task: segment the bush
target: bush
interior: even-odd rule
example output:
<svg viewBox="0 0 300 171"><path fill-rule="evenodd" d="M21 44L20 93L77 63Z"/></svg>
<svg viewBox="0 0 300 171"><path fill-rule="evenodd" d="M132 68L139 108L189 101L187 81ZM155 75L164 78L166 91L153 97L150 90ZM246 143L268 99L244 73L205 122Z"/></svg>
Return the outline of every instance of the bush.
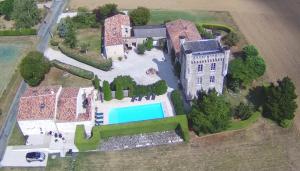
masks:
<svg viewBox="0 0 300 171"><path fill-rule="evenodd" d="M110 86L108 82L109 81L103 81L103 89L104 99L105 101L109 101L113 98L112 97Z"/></svg>
<svg viewBox="0 0 300 171"><path fill-rule="evenodd" d="M206 29L200 24L198 24L196 25L198 32L202 35L200 36L206 39L212 39L213 38L213 34L210 32L206 31Z"/></svg>
<svg viewBox="0 0 300 171"><path fill-rule="evenodd" d="M221 30L227 32L227 33L234 32L234 30L230 27L225 25L217 24L210 24L204 23L206 24L197 24L199 25L203 27L203 28L215 30Z"/></svg>
<svg viewBox="0 0 300 171"><path fill-rule="evenodd" d="M283 119L285 120L280 121L279 125L284 128L288 128L291 127L292 123L293 125L293 120Z"/></svg>
<svg viewBox="0 0 300 171"><path fill-rule="evenodd" d="M37 86L44 78L45 74L49 72L50 68L50 62L45 58L44 57L42 53L36 51L32 51L27 54L25 58L23 58L19 67L20 67L20 71L21 75L25 81L27 83L31 86Z"/></svg>
<svg viewBox="0 0 300 171"><path fill-rule="evenodd" d="M147 51L150 51L153 47L153 38L149 37L149 39L148 37L144 44Z"/></svg>
<svg viewBox="0 0 300 171"><path fill-rule="evenodd" d="M85 70L71 65L63 63L59 61L55 60L53 60L52 63L52 65L59 69L63 70L70 73L71 74L87 79L92 80L94 77L94 73L90 71Z"/></svg>
<svg viewBox="0 0 300 171"><path fill-rule="evenodd" d="M96 20L98 22L102 22L108 17L110 17L118 13L117 5L115 4L109 3L111 4L106 4L97 8L98 9L93 10L93 14L95 14Z"/></svg>
<svg viewBox="0 0 300 171"><path fill-rule="evenodd" d="M175 110L176 115L180 115L184 114L184 106L183 99L179 90L174 90L173 92L172 90L171 97L172 103Z"/></svg>
<svg viewBox="0 0 300 171"><path fill-rule="evenodd" d="M97 75L96 75L93 81L92 82L94 86L94 87L96 90L100 90L100 81Z"/></svg>
<svg viewBox="0 0 300 171"><path fill-rule="evenodd" d="M50 44L53 46L58 46L59 44L59 42L53 38L53 39L50 40Z"/></svg>
<svg viewBox="0 0 300 171"><path fill-rule="evenodd" d="M76 127L75 140L75 145L80 151L84 151L93 150L97 149L100 143L101 143L101 139L104 139L115 136L119 136L132 135L144 133L158 132L174 130L178 130L182 135L183 141L188 142L190 137L189 136L188 124L187 119L185 115L180 116L164 118L164 119L151 120L139 122L125 124L105 125L101 126L93 127L92 132L92 136L90 139L86 139L85 133L83 124Z"/></svg>
<svg viewBox="0 0 300 171"><path fill-rule="evenodd" d="M19 28L30 28L38 24L41 18L40 16L40 12L38 8L35 0L14 0L14 5L12 14L12 18L14 19L16 27Z"/></svg>
<svg viewBox="0 0 300 171"><path fill-rule="evenodd" d="M132 78L129 76L118 76L112 81L111 86L112 90L116 90L116 84L119 83L121 84L119 85L122 85L123 90L128 90L133 89L133 88L136 84L136 83L133 78Z"/></svg>
<svg viewBox="0 0 300 171"><path fill-rule="evenodd" d="M77 29L88 28L93 27L97 25L96 20L96 15L92 13L90 13L87 11L80 11L82 12L78 12L78 15L72 18L71 19L74 24L74 25Z"/></svg>
<svg viewBox="0 0 300 171"><path fill-rule="evenodd" d="M78 61L94 67L104 71L109 71L111 69L112 65L112 59L104 59L100 61L91 60L84 56L74 52L70 49L69 48L64 46L61 44L59 44L59 48L63 54Z"/></svg>
<svg viewBox="0 0 300 171"><path fill-rule="evenodd" d="M238 43L240 39L237 33L233 32L231 32L227 34L223 39L225 44L230 47L234 46Z"/></svg>
<svg viewBox="0 0 300 171"><path fill-rule="evenodd" d="M117 81L116 86L115 98L119 100L122 100L124 97L122 85L118 82Z"/></svg>
<svg viewBox="0 0 300 171"><path fill-rule="evenodd" d="M143 7L139 7L136 9L132 10L129 14L131 20L134 25L145 25L149 22L150 18L150 10L147 8Z"/></svg>
<svg viewBox="0 0 300 171"><path fill-rule="evenodd" d="M11 18L14 6L14 0L2 0L4 1L0 1L0 15L4 15L5 16L4 18L8 20L12 19Z"/></svg>
<svg viewBox="0 0 300 171"><path fill-rule="evenodd" d="M167 91L168 86L167 85L165 80L160 80L158 81L152 85L152 90L154 94L159 95L165 94Z"/></svg>
<svg viewBox="0 0 300 171"><path fill-rule="evenodd" d="M252 116L253 112L253 108L252 106L248 104L240 103L236 108L234 114L235 117L240 119L242 120L246 120Z"/></svg>
<svg viewBox="0 0 300 171"><path fill-rule="evenodd" d="M143 44L138 44L137 49L137 53L140 54L144 54L146 49L145 45Z"/></svg>
<svg viewBox="0 0 300 171"><path fill-rule="evenodd" d="M18 29L16 30L0 30L0 36L22 36L31 35L35 35L37 34L37 30L35 29Z"/></svg>
<svg viewBox="0 0 300 171"><path fill-rule="evenodd" d="M244 47L243 46L243 51L246 57L247 56L258 56L259 54L258 50L257 49L254 45L248 45Z"/></svg>

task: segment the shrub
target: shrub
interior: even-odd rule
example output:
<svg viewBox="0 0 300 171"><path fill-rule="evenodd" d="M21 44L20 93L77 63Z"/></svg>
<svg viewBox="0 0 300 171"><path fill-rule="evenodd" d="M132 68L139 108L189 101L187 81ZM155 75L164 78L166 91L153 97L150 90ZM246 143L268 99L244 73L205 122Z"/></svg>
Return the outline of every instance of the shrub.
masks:
<svg viewBox="0 0 300 171"><path fill-rule="evenodd" d="M139 7L136 9L132 10L129 14L131 20L134 25L145 25L149 22L150 18L150 10L147 8L143 7Z"/></svg>
<svg viewBox="0 0 300 171"><path fill-rule="evenodd" d="M97 25L96 22L96 15L92 13L90 13L87 11L80 11L77 16L71 18L72 22L73 22L75 27L78 29L93 27L93 26Z"/></svg>
<svg viewBox="0 0 300 171"><path fill-rule="evenodd" d="M204 28L208 29L217 30L221 30L227 32L227 33L234 32L234 30L230 27L225 25L217 24L210 24L204 23L206 24L198 24Z"/></svg>
<svg viewBox="0 0 300 171"><path fill-rule="evenodd" d="M244 47L243 46L243 51L246 57L247 56L258 56L259 54L258 50L257 49L254 45L248 45Z"/></svg>
<svg viewBox="0 0 300 171"><path fill-rule="evenodd" d="M12 18L14 19L16 27L19 28L30 28L34 26L39 23L40 19L41 19L40 15L40 11L39 11L35 0L14 0L14 5L12 14Z"/></svg>
<svg viewBox="0 0 300 171"><path fill-rule="evenodd" d="M93 81L92 82L96 90L100 90L100 81L97 75L96 75Z"/></svg>
<svg viewBox="0 0 300 171"><path fill-rule="evenodd" d="M92 136L90 139L86 139L85 133L83 124L76 127L75 140L75 144L77 148L81 151L96 150L100 143L102 139L106 139L110 137L117 136L121 136L139 134L143 133L160 132L165 131L176 130L180 132L184 141L188 142L190 137L189 136L188 124L187 119L185 115L180 115L182 116L170 117L162 119L152 120L145 121L125 124L105 125L101 126L93 127L92 132Z"/></svg>
<svg viewBox="0 0 300 171"><path fill-rule="evenodd" d="M59 42L53 38L53 39L50 40L50 44L53 46L58 46L59 44Z"/></svg>
<svg viewBox="0 0 300 171"><path fill-rule="evenodd" d="M235 109L234 115L237 119L238 118L242 120L246 120L252 116L253 112L253 108L252 106L248 104L240 103Z"/></svg>
<svg viewBox="0 0 300 171"><path fill-rule="evenodd" d="M224 38L224 40L223 38L225 44L230 47L234 46L238 43L240 39L237 33L233 32L231 32L227 34Z"/></svg>
<svg viewBox="0 0 300 171"><path fill-rule="evenodd" d="M206 30L202 25L198 24L196 26L198 31L201 35L203 38L208 39L212 39L213 38L213 34L210 32L206 31Z"/></svg>
<svg viewBox="0 0 300 171"><path fill-rule="evenodd" d="M97 8L98 9L93 10L94 15L95 13L96 21L99 22L103 22L103 20L118 13L117 5L112 3L108 3L110 4L106 4Z"/></svg>
<svg viewBox="0 0 300 171"><path fill-rule="evenodd" d="M109 101L113 98L112 97L110 86L108 82L109 81L103 81L103 89L104 99L105 101Z"/></svg>
<svg viewBox="0 0 300 171"><path fill-rule="evenodd" d="M184 108L183 99L179 90L174 90L174 92L173 90L171 94L171 98L173 105L173 106L175 110L176 115L180 115L184 114Z"/></svg>
<svg viewBox="0 0 300 171"><path fill-rule="evenodd" d="M149 37L149 39L148 37L144 44L147 51L150 51L153 47L153 38Z"/></svg>
<svg viewBox="0 0 300 171"><path fill-rule="evenodd" d="M140 54L144 54L146 49L145 45L143 44L138 44L137 49L137 53Z"/></svg>
<svg viewBox="0 0 300 171"><path fill-rule="evenodd" d="M53 67L54 65L55 67L70 73L77 76L87 79L92 80L94 77L94 73L90 71L85 70L71 65L60 62L56 60L53 60L52 63Z"/></svg>
<svg viewBox="0 0 300 171"><path fill-rule="evenodd" d="M167 85L165 80L160 80L158 81L152 85L152 89L153 93L155 93L157 95L161 95L166 93L167 91L168 86Z"/></svg>
<svg viewBox="0 0 300 171"><path fill-rule="evenodd" d="M125 90L128 90L134 88L132 87L136 85L136 83L132 77L128 76L118 76L112 81L111 86L112 90L116 90L116 84L119 83L121 83L119 84L123 86L121 87Z"/></svg>
<svg viewBox="0 0 300 171"><path fill-rule="evenodd" d="M122 85L118 82L117 81L116 86L115 98L119 100L122 100L124 97Z"/></svg>
<svg viewBox="0 0 300 171"><path fill-rule="evenodd" d="M1 30L0 32L0 36L22 36L31 35L35 35L37 34L37 30L35 29L19 29L15 30Z"/></svg>
<svg viewBox="0 0 300 171"><path fill-rule="evenodd" d="M63 54L78 61L94 67L104 71L109 71L111 69L112 65L112 59L104 59L100 61L91 60L87 57L74 52L70 49L69 48L64 46L61 44L59 44L59 48Z"/></svg>
<svg viewBox="0 0 300 171"><path fill-rule="evenodd" d="M293 125L293 120L291 120L285 119L281 121L280 120L279 125L284 128L288 128L291 127L292 123Z"/></svg>
<svg viewBox="0 0 300 171"><path fill-rule="evenodd" d="M87 53L88 49L90 45L89 43L84 43L86 42L80 44L80 52L83 53Z"/></svg>
<svg viewBox="0 0 300 171"><path fill-rule="evenodd" d="M31 51L33 52L30 52L23 58L19 67L20 67L20 71L21 75L25 81L26 82L31 86L36 86L44 79L44 75L49 72L50 68L50 62L45 58L44 57L42 53L35 51Z"/></svg>
<svg viewBox="0 0 300 171"><path fill-rule="evenodd" d="M4 15L5 16L4 18L8 20L12 19L11 18L14 6L14 0L3 0L5 1L0 1L0 15Z"/></svg>

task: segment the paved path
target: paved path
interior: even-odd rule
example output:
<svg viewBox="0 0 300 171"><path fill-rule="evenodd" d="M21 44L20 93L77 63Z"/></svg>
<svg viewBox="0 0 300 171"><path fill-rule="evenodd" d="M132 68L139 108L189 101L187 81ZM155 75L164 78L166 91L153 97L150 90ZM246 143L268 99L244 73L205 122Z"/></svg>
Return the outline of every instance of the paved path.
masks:
<svg viewBox="0 0 300 171"><path fill-rule="evenodd" d="M0 133L0 160L1 162L5 151L9 136L16 122L16 116L18 109L19 98L27 88L27 85L23 80L16 94L10 107L6 121L3 126ZM49 32L50 32L53 25L55 24L59 14L62 13L64 5L66 4L66 1L60 0L55 0L53 3L51 8L51 12L47 15L46 20L46 24L42 24L40 28L39 27L38 36L40 37L40 41L38 45L37 46L37 50L41 52L43 52L46 48L47 47L50 36Z"/></svg>

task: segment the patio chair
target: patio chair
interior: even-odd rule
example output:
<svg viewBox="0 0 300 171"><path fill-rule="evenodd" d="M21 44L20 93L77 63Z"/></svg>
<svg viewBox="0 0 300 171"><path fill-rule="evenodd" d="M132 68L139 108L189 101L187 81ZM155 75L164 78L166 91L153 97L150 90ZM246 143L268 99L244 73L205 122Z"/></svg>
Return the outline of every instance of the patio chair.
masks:
<svg viewBox="0 0 300 171"><path fill-rule="evenodd" d="M138 101L141 101L143 97L144 96L139 96Z"/></svg>
<svg viewBox="0 0 300 171"><path fill-rule="evenodd" d="M145 97L147 99L145 100L150 100L151 95L149 94Z"/></svg>
<svg viewBox="0 0 300 171"><path fill-rule="evenodd" d="M152 94L151 100L155 100L155 96L156 98L155 94Z"/></svg>
<svg viewBox="0 0 300 171"><path fill-rule="evenodd" d="M134 102L136 98L134 97L132 97L131 100L131 102Z"/></svg>

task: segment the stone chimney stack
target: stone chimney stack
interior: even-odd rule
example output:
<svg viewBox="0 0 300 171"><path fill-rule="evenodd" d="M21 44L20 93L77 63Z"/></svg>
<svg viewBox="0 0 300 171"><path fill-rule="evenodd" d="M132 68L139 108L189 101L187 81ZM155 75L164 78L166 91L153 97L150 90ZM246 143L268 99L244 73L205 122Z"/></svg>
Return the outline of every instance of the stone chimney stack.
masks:
<svg viewBox="0 0 300 171"><path fill-rule="evenodd" d="M179 41L180 45L183 45L185 42L185 36L180 35L179 37Z"/></svg>

